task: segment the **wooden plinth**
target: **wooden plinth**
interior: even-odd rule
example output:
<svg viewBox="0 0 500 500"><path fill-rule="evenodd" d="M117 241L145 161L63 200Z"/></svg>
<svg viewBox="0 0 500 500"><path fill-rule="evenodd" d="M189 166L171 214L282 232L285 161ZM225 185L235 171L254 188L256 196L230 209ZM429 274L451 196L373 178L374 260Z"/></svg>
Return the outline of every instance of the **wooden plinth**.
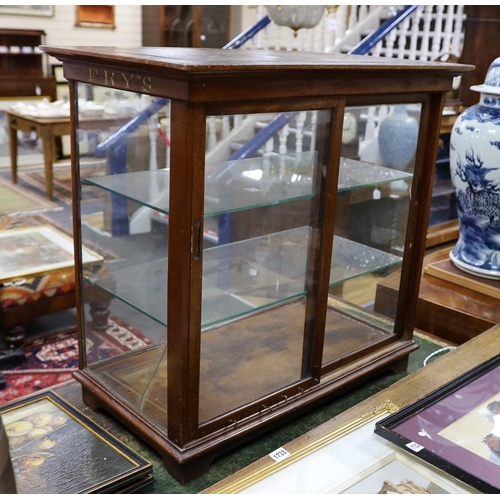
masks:
<svg viewBox="0 0 500 500"><path fill-rule="evenodd" d="M423 265L424 270L421 279L415 327L419 329L455 344L461 344L487 330L500 322L500 311L498 299L469 287L430 275L424 271L430 264L446 260L452 247L448 247L432 253L425 257ZM395 310L400 279L400 273L396 273L378 283L375 305L375 311L390 316Z"/></svg>
<svg viewBox="0 0 500 500"><path fill-rule="evenodd" d="M461 270L452 262L450 258L444 260L431 263L424 268L424 273L455 284L465 288L473 290L494 298L500 299L500 280L485 278L471 274Z"/></svg>

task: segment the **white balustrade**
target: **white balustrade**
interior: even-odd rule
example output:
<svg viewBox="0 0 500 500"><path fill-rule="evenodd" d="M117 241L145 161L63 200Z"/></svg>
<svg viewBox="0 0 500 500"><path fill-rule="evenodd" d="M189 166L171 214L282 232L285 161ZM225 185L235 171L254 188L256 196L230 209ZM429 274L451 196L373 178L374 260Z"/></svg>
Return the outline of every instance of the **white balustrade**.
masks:
<svg viewBox="0 0 500 500"><path fill-rule="evenodd" d="M388 44L392 43L393 37L389 36L371 49L370 54L424 61L437 60L441 55L451 53L456 56L460 55L463 43L463 34L462 30L464 15L463 6L439 5L435 6L421 6L393 30L397 41L397 50L390 50Z"/></svg>
<svg viewBox="0 0 500 500"><path fill-rule="evenodd" d="M454 20L455 18L454 26L452 30L452 53L458 56L460 56L462 50L464 33L463 32L463 21L465 17L464 12L464 5L458 5L456 6L447 6L451 10L456 9Z"/></svg>
<svg viewBox="0 0 500 500"><path fill-rule="evenodd" d="M230 121L229 116L225 115L222 118L221 140L225 140L229 136L230 130Z"/></svg>
<svg viewBox="0 0 500 500"><path fill-rule="evenodd" d="M279 147L278 151L280 155L285 155L287 152L287 141L289 134L289 125L287 124L278 132L279 138Z"/></svg>
<svg viewBox="0 0 500 500"><path fill-rule="evenodd" d="M417 60L417 45L419 34L419 26L423 8L424 7L420 6L412 16L411 19L412 27L411 25L410 46L410 50L408 55L408 59L413 60Z"/></svg>
<svg viewBox="0 0 500 500"><path fill-rule="evenodd" d="M337 36L336 43L343 38L346 33L347 27L348 5L341 5L337 10L338 13L337 18Z"/></svg>
<svg viewBox="0 0 500 500"><path fill-rule="evenodd" d="M424 27L421 36L421 45L419 57L419 60L426 61L429 59L429 47L430 33L430 29L432 18L432 12L433 6L426 6L424 9L423 19L424 17Z"/></svg>
<svg viewBox="0 0 500 500"><path fill-rule="evenodd" d="M397 34L398 38L398 47L397 58L404 59L408 33L410 25L410 20L408 17L400 24L401 28Z"/></svg>
<svg viewBox="0 0 500 500"><path fill-rule="evenodd" d="M312 127L311 144L310 149L311 151L315 151L316 144L317 130L317 125L318 113L317 111L313 111L311 117L311 129Z"/></svg>
<svg viewBox="0 0 500 500"><path fill-rule="evenodd" d="M303 146L304 126L307 116L307 112L301 110L296 116L295 123L296 121L296 130L295 134L296 134L295 142L296 152L299 153L303 151Z"/></svg>
<svg viewBox="0 0 500 500"><path fill-rule="evenodd" d="M443 21L444 5L436 5L436 14L435 18L434 31L430 34L432 35L431 56L431 60L436 60L441 52L441 43L444 42L444 37L442 36L443 26Z"/></svg>

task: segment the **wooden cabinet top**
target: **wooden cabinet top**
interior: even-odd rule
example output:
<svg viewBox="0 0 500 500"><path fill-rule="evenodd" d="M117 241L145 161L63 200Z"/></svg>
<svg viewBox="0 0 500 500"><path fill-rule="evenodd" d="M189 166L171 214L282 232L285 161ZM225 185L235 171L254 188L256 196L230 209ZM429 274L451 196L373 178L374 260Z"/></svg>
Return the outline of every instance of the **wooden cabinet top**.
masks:
<svg viewBox="0 0 500 500"><path fill-rule="evenodd" d="M162 47L146 47L126 49L111 47L71 47L43 46L41 48L56 58L84 62L99 61L103 63L147 66L152 70L173 69L185 72L231 72L256 70L272 72L286 69L293 70L322 71L326 70L345 71L361 70L398 71L404 70L409 71L449 72L460 73L473 69L473 66L454 64L413 61L380 57L304 52L257 50L241 51L218 49Z"/></svg>
<svg viewBox="0 0 500 500"><path fill-rule="evenodd" d="M444 92L450 90L453 77L473 69L473 66L456 64L424 62L366 56L304 52L208 49L201 48L147 47L125 49L110 47L72 47L42 46L43 51L64 62L64 72L66 79L193 102L254 101L264 99L353 96L405 93Z"/></svg>

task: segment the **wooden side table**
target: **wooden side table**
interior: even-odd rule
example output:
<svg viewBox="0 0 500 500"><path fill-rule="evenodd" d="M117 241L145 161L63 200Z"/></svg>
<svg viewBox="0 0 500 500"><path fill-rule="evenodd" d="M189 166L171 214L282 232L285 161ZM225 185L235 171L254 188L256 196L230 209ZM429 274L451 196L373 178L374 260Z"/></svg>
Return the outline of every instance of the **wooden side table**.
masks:
<svg viewBox="0 0 500 500"><path fill-rule="evenodd" d="M35 132L42 140L46 186L46 191L48 199L53 200L53 165L56 160L56 150L55 141L58 137L71 134L70 121L70 117L40 118L28 115L24 115L12 110L4 110L7 117L10 150L12 183L17 183L17 159L18 143L17 132L20 131L27 133ZM82 129L88 129L92 130L99 129L105 130L111 127L119 127L130 121L133 116L117 116L96 118L88 118L81 120L80 124Z"/></svg>
<svg viewBox="0 0 500 500"><path fill-rule="evenodd" d="M498 299L429 275L423 271L420 287L417 307L416 328L455 344L461 344L487 330L500 322L500 309ZM378 283L374 310L393 318L396 305L400 279L400 273L394 273ZM423 270L430 263L446 259L452 246L428 254L424 259Z"/></svg>
<svg viewBox="0 0 500 500"><path fill-rule="evenodd" d="M20 131L27 133L35 132L43 141L43 150L46 186L46 190L48 199L53 200L53 164L56 158L55 138L64 135L70 135L70 117L52 118L37 118L27 115L23 115L11 110L5 110L8 126L10 150L12 183L17 183L17 157L18 143L17 132Z"/></svg>

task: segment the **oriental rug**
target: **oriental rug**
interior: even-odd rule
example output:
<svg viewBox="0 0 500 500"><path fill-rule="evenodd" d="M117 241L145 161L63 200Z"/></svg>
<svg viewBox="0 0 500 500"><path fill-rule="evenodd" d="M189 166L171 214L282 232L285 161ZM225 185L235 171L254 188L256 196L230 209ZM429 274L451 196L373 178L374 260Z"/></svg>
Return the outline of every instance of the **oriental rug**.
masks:
<svg viewBox="0 0 500 500"><path fill-rule="evenodd" d="M55 332L27 341L22 349L26 353L27 362L22 365L9 370L2 371L6 384L6 388L0 391L0 404L58 385L73 378L73 372L77 370L78 364L78 343L76 326L64 330ZM118 318L110 316L106 332L92 331L88 337L90 348L88 355L90 362L98 358L113 356L125 352L149 345L153 342L144 336L141 332Z"/></svg>
<svg viewBox="0 0 500 500"><path fill-rule="evenodd" d="M62 207L42 196L37 194L26 188L17 184L13 184L10 180L0 176L0 215L9 214L16 214L23 213L28 214L39 213L50 210L61 210Z"/></svg>

